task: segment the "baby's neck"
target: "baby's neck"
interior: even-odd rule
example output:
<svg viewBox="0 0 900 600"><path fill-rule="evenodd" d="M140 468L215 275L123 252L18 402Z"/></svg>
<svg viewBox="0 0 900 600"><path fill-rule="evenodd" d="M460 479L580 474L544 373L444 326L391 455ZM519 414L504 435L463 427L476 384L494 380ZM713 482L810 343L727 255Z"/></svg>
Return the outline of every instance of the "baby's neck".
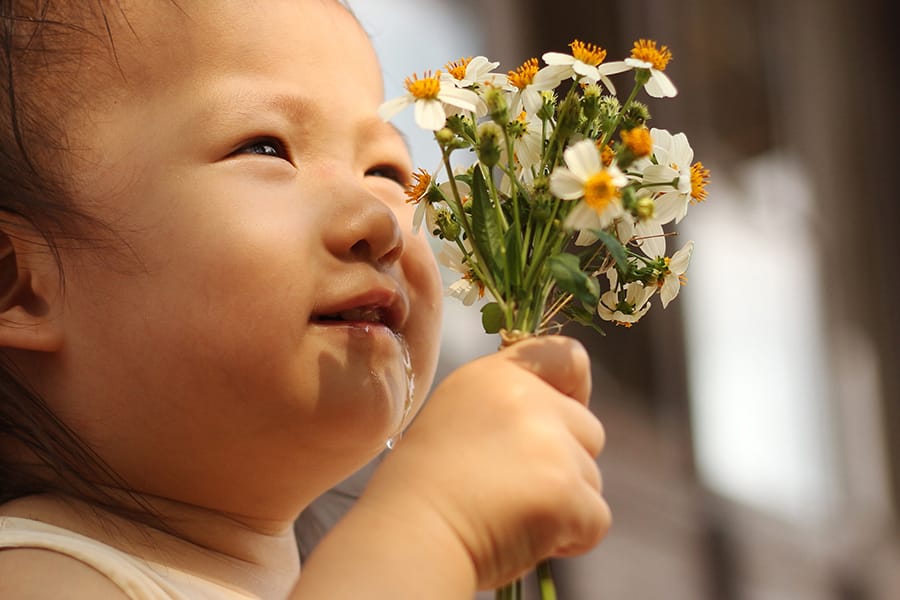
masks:
<svg viewBox="0 0 900 600"><path fill-rule="evenodd" d="M262 598L284 598L299 577L299 561L292 523L261 522L218 513L207 509L156 498L147 499L171 532L165 532L135 520L125 518L74 500L47 495L25 497L0 505L0 515L34 519L76 532L146 560L245 590Z"/></svg>

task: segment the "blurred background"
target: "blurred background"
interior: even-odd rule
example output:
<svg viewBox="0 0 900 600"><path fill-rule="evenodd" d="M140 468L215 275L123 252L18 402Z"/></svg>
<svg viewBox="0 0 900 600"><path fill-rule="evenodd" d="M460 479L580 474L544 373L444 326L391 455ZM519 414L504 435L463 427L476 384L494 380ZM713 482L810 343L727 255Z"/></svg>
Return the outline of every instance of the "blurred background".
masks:
<svg viewBox="0 0 900 600"><path fill-rule="evenodd" d="M583 340L594 357L594 409L606 425L609 442L600 462L615 523L606 541L587 556L553 563L562 599L867 600L900 598L900 438L900 319L895 312L900 289L899 212L893 163L898 126L897 36L884 3L870 0L712 0L358 0L352 5L382 57L388 99L401 94L404 78L461 57L484 54L508 70L546 51L565 51L573 37L605 47L610 61L627 57L634 40L646 36L668 46L675 57L666 70L680 91L676 98L649 102L653 126L687 134L698 159L713 172L707 202L692 206L673 248L692 238L696 244L687 287L665 312L658 306L633 330L609 328L606 338L572 327L565 332ZM495 350L498 340L481 332L479 310L447 300L440 378L463 362ZM414 128L411 109L394 120L409 137L416 164L432 171L440 158L430 135Z"/></svg>

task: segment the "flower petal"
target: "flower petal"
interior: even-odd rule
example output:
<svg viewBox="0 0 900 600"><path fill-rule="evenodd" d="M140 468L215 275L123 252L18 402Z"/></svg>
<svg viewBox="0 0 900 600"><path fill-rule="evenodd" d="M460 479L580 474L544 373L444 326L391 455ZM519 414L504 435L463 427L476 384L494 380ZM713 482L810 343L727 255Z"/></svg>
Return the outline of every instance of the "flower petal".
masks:
<svg viewBox="0 0 900 600"><path fill-rule="evenodd" d="M537 90L548 90L556 88L563 80L572 76L573 74L571 63L564 64L552 64L539 70L535 75L531 85L527 87Z"/></svg>
<svg viewBox="0 0 900 600"><path fill-rule="evenodd" d="M633 68L640 69L652 69L652 63L634 58L630 57L622 61L627 65Z"/></svg>
<svg viewBox="0 0 900 600"><path fill-rule="evenodd" d="M571 211L567 216L564 222L564 228L570 230L599 229L600 222L599 217L596 211L584 202L579 202Z"/></svg>
<svg viewBox="0 0 900 600"><path fill-rule="evenodd" d="M548 52L543 54L542 58L547 65L565 65L572 66L576 61L574 56L556 52Z"/></svg>
<svg viewBox="0 0 900 600"><path fill-rule="evenodd" d="M415 101L415 121L418 126L424 129L436 131L442 128L446 121L446 113L440 101L436 100L420 100Z"/></svg>
<svg viewBox="0 0 900 600"><path fill-rule="evenodd" d="M681 169L688 170L693 160L694 152L690 145L686 135L683 133L679 133L672 136L670 150L672 159Z"/></svg>
<svg viewBox="0 0 900 600"><path fill-rule="evenodd" d="M672 182L679 177L679 173L670 167L661 164L659 165L650 165L644 170L642 183L646 186L651 186L646 189L653 193L675 189L675 185ZM657 185L659 184L667 184L665 185Z"/></svg>
<svg viewBox="0 0 900 600"><path fill-rule="evenodd" d="M627 244L635 234L635 226L633 217L627 212L622 219L617 220L616 225L616 238L623 244Z"/></svg>
<svg viewBox="0 0 900 600"><path fill-rule="evenodd" d="M640 247L646 256L654 259L665 255L666 243L662 226L658 222L652 221L640 221L635 228L635 235L640 238Z"/></svg>
<svg viewBox="0 0 900 600"><path fill-rule="evenodd" d="M470 90L457 88L449 84L442 82L440 91L437 98L442 102L471 112L475 112L480 99L476 93Z"/></svg>
<svg viewBox="0 0 900 600"><path fill-rule="evenodd" d="M660 224L666 224L683 216L682 212L685 204L679 194L671 193L666 193L657 197L655 201L654 220Z"/></svg>
<svg viewBox="0 0 900 600"><path fill-rule="evenodd" d="M676 298L680 290L680 281L677 276L667 275L660 291L660 296L663 308L666 308L670 302Z"/></svg>
<svg viewBox="0 0 900 600"><path fill-rule="evenodd" d="M670 271L676 275L680 275L686 272L688 268L692 254L694 243L693 241L688 241L681 249L674 254L670 262L669 267Z"/></svg>
<svg viewBox="0 0 900 600"><path fill-rule="evenodd" d="M592 82L597 82L600 78L600 73L596 67L577 60L572 64L572 69L579 75L584 77Z"/></svg>
<svg viewBox="0 0 900 600"><path fill-rule="evenodd" d="M605 75L601 73L599 79L605 85L608 90L612 95L616 95L616 90L614 85L610 79Z"/></svg>
<svg viewBox="0 0 900 600"><path fill-rule="evenodd" d="M565 167L559 167L551 174L550 181L550 191L559 198L565 200L575 200L583 196L584 190L584 181Z"/></svg>
<svg viewBox="0 0 900 600"><path fill-rule="evenodd" d="M567 166L583 183L603 169L601 157L593 140L587 139L578 142L570 146L564 151L564 159Z"/></svg>
<svg viewBox="0 0 900 600"><path fill-rule="evenodd" d="M378 109L378 114L384 121L388 121L411 103L413 97L410 95L404 95L385 102L380 105Z"/></svg>
<svg viewBox="0 0 900 600"><path fill-rule="evenodd" d="M603 75L610 75L619 73L630 70L633 66L624 61L611 61L613 62L603 63L597 67L599 72Z"/></svg>
<svg viewBox="0 0 900 600"><path fill-rule="evenodd" d="M590 229L583 229L578 232L575 241L574 239L574 244L581 247L590 246L597 242L600 238Z"/></svg>
<svg viewBox="0 0 900 600"><path fill-rule="evenodd" d="M492 62L484 56L477 56L469 62L466 68L465 79L471 82L480 83L482 79L500 64L499 62Z"/></svg>
<svg viewBox="0 0 900 600"><path fill-rule="evenodd" d="M677 89L666 74L655 69L651 69L651 76L644 88L650 96L657 98L673 97L677 95Z"/></svg>
<svg viewBox="0 0 900 600"><path fill-rule="evenodd" d="M426 207L430 204L425 201L420 201L417 205L413 217L413 228L412 230L414 234L418 234L421 228L422 223L425 215Z"/></svg>
<svg viewBox="0 0 900 600"><path fill-rule="evenodd" d="M437 260L439 264L455 272L464 273L468 270L463 263L464 256L461 250L455 245L446 242L442 244L437 256Z"/></svg>

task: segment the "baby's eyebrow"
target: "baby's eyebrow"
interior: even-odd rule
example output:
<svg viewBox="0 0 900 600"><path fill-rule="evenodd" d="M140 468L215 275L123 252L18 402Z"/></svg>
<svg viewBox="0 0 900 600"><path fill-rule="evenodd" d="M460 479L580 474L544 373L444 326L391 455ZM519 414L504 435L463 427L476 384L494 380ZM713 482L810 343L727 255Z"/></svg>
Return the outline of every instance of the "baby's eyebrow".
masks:
<svg viewBox="0 0 900 600"><path fill-rule="evenodd" d="M215 95L201 110L201 118L226 115L238 118L255 113L276 113L282 115L293 123L301 123L311 118L315 112L314 104L302 96L280 93L267 93L263 94L243 88L235 90L224 91Z"/></svg>

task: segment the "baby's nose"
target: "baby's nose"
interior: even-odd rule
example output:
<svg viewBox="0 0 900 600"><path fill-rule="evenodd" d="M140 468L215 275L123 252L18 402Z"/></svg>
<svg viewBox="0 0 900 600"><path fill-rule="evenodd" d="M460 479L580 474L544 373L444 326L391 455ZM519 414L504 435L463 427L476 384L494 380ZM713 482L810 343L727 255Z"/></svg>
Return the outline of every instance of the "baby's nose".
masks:
<svg viewBox="0 0 900 600"><path fill-rule="evenodd" d="M400 258L404 244L402 232L394 212L383 202L366 193L364 198L356 202L348 203L340 215L336 215L336 222L326 225L332 233L328 238L328 243L332 252L343 259L366 261L380 267L390 266Z"/></svg>

